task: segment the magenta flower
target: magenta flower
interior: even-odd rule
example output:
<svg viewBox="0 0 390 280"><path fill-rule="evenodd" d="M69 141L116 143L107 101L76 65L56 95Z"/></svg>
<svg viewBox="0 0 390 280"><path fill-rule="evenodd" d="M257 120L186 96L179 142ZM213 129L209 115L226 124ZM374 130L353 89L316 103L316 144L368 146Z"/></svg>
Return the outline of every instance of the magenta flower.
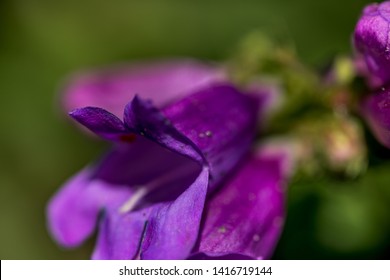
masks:
<svg viewBox="0 0 390 280"><path fill-rule="evenodd" d="M371 86L375 87L379 87L389 82L390 80L390 41L389 37L390 11L390 1L386 1L382 3L374 3L365 7L361 16L356 26L354 34L354 42L355 48L358 54L365 62L361 70L366 77Z"/></svg>
<svg viewBox="0 0 390 280"><path fill-rule="evenodd" d="M230 84L220 82L221 77L215 69L189 61L144 66L140 68L108 75L104 73L85 75L68 88L66 106L84 107L73 111L69 114L81 124L102 138L113 142L113 149L97 163L87 167L65 184L50 202L48 209L49 228L56 240L64 246L77 246L92 234L98 223L99 227L98 239L93 255L95 259L180 259L203 256L217 257L242 256L253 258L269 257L281 231L283 212L283 182L282 161L259 155L247 156L256 132L258 112L261 104L258 97L240 92ZM123 119L118 118L119 107L124 108Z"/></svg>
<svg viewBox="0 0 390 280"><path fill-rule="evenodd" d="M384 88L370 95L363 100L362 105L362 112L370 127L374 133L377 139L386 147L390 148L390 87L384 87Z"/></svg>
<svg viewBox="0 0 390 280"><path fill-rule="evenodd" d="M373 92L363 99L361 109L364 117L378 140L384 145L390 148L390 91L388 85L390 81L390 9L390 0L379 4L377 3L370 4L364 8L363 13L356 26L354 36L354 42L358 55L357 61L359 62L362 74L365 76L370 87L373 88Z"/></svg>

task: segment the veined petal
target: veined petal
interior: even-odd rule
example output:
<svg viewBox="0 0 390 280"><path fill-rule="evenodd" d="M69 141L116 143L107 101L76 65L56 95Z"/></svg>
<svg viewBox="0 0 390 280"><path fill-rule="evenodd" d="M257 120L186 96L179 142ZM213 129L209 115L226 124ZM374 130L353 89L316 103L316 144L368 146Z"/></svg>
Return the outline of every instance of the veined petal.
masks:
<svg viewBox="0 0 390 280"><path fill-rule="evenodd" d="M363 100L362 107L362 111L363 115L371 128L377 139L386 147L390 148L390 88L387 87L379 92L370 95Z"/></svg>
<svg viewBox="0 0 390 280"><path fill-rule="evenodd" d="M126 186L113 186L106 182L99 180L91 181L93 171L90 169L85 169L68 181L65 185L50 201L48 207L48 225L50 230L54 237L61 245L70 247L77 246L88 236L92 233L96 225L99 212L103 206L110 208L116 208L123 204L132 193L132 190Z"/></svg>
<svg viewBox="0 0 390 280"><path fill-rule="evenodd" d="M141 210L123 214L116 211L107 211L105 217L102 221L99 230L98 242L93 255L93 259L181 259L186 258L196 240L199 226L199 221L203 211L204 201L206 196L208 183L208 171L206 167L200 174L196 180L174 201L162 203L157 203Z"/></svg>
<svg viewBox="0 0 390 280"><path fill-rule="evenodd" d="M215 85L199 91L167 107L161 112L150 103L137 97L126 106L124 122L127 129L159 144L169 150L192 159L204 166L202 171L193 182L176 197L169 201L157 203L153 200L151 213L147 220L148 224L143 236L143 242L139 253L141 258L154 259L176 259L188 256L198 235L198 229L204 204L204 198L209 189L214 189L222 179L238 162L249 149L256 127L256 118L259 105L252 97L242 94L229 85ZM121 250L120 247L110 247L109 253L98 246L96 252L106 252L93 255L114 258L125 255L114 250ZM99 240L115 240L117 232L105 230L104 225L100 234L105 235ZM141 204L148 205L152 203L145 198ZM135 238L141 235L139 231L131 235ZM127 230L123 228L122 235L128 235ZM171 245L175 249L169 251ZM134 223L138 219L131 219ZM106 219L111 219L107 214ZM112 220L118 219L114 216ZM152 194L149 199L153 199Z"/></svg>
<svg viewBox="0 0 390 280"><path fill-rule="evenodd" d="M187 156L198 162L203 163L203 159L201 153L195 144L190 141L186 136L181 133L173 126L171 121L158 109L149 101L143 100L136 95L133 100L126 106L124 114L124 121L128 130L139 134L171 150ZM176 102L175 104L172 106L176 106Z"/></svg>
<svg viewBox="0 0 390 280"><path fill-rule="evenodd" d="M188 59L180 59L162 61L158 62L119 66L115 68L86 73L77 75L69 81L64 91L64 106L67 111L72 111L75 109L89 106L102 108L118 116L121 116L125 105L137 94L146 99L152 99L157 106L163 106L186 95L199 88L216 81L224 80L222 71L213 66Z"/></svg>
<svg viewBox="0 0 390 280"><path fill-rule="evenodd" d="M76 110L77 114L71 114L75 119L92 131L107 139L121 141L123 136L130 134L136 134L140 137L144 137L170 150L193 159L201 164L209 164L211 180L218 182L232 168L249 148L256 130L257 118L260 101L252 95L244 95L232 86L227 84L215 84L202 89L166 107L162 110L157 109L150 101L144 100L137 96L126 106L124 114L124 131L119 120L111 120L114 116L104 110L89 107ZM116 134L116 138L111 136Z"/></svg>
<svg viewBox="0 0 390 280"><path fill-rule="evenodd" d="M246 163L241 167L231 180L219 190L207 201L199 240L191 258L214 258L218 259L245 258L262 259L270 257L272 253L283 227L285 211L284 209L285 191L284 187L286 174L283 175L285 155L279 155L267 153L258 153L250 156Z"/></svg>
<svg viewBox="0 0 390 280"><path fill-rule="evenodd" d="M126 197L128 201L114 212L112 207L100 205L107 210L101 225L101 231L94 258L113 258L134 257L135 244L140 244L139 256L150 259L163 258L182 258L189 255L197 237L206 194L217 186L229 171L230 172L249 149L255 133L259 103L256 98L242 94L233 87L224 83L206 87L166 107L160 111L148 101L136 97L126 106L123 123L103 109L89 108L78 109L72 116L79 122L106 139L114 140L116 148L96 166L92 181L98 179L114 185L126 185L132 192ZM133 240L125 252L118 246L110 245L126 236L131 236ZM127 219L117 215L132 216L128 220L134 227L112 231L113 225L121 224ZM150 215L140 215L136 214L146 209ZM134 135L129 143L127 135ZM169 246L173 246L175 250L168 251ZM141 225L147 223L145 230ZM95 215L91 220L96 221ZM89 186L87 181L84 187Z"/></svg>
<svg viewBox="0 0 390 280"><path fill-rule="evenodd" d="M124 215L119 213L116 209L112 210L106 211L99 227L99 234L96 246L91 259L102 260L114 259L119 260L138 259L141 245L143 240L144 232L146 229L148 219L153 208L147 208Z"/></svg>
<svg viewBox="0 0 390 280"><path fill-rule="evenodd" d="M170 203L165 203L155 208L149 220L145 234L145 240L142 244L141 251L141 259L182 259L186 258L194 245L198 234L200 223L207 191L209 176L208 168L204 168L192 185L181 195L177 199Z"/></svg>
<svg viewBox="0 0 390 280"><path fill-rule="evenodd" d="M232 169L249 149L254 138L257 124L257 119L259 108L262 102L254 96L247 94L243 94L230 85L224 84L217 84L206 88L179 101L167 107L163 111L164 115L169 119L178 132L185 136L199 149L209 165L211 189L219 183Z"/></svg>
<svg viewBox="0 0 390 280"><path fill-rule="evenodd" d="M111 151L94 167L90 167L82 171L64 185L50 201L48 209L48 218L49 228L54 238L64 246L77 246L87 238L93 231L97 223L99 213L104 210L122 215L120 209L129 199L134 198L143 190L149 190L150 195L145 197L145 204L171 200L177 197L183 190L187 186L192 183L200 171L199 164L181 155L168 150L142 137L134 138L133 145L125 144L118 145ZM134 200L134 208L138 207L142 197ZM169 188L169 192L153 190L156 186L163 190ZM119 218L109 224L114 224Z"/></svg>

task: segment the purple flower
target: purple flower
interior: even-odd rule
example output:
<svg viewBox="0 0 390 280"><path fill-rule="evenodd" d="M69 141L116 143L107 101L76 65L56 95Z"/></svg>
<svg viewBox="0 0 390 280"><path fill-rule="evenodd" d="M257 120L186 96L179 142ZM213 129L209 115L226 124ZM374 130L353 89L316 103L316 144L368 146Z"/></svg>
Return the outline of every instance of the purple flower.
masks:
<svg viewBox="0 0 390 280"><path fill-rule="evenodd" d="M370 4L364 8L363 13L356 26L354 36L354 42L358 55L357 62L362 73L367 79L369 86L374 89L374 92L363 99L361 107L362 113L378 140L384 145L390 148L390 88L389 90L390 75L390 0L379 4L377 3Z"/></svg>
<svg viewBox="0 0 390 280"><path fill-rule="evenodd" d="M370 4L364 8L363 13L356 26L354 34L354 43L356 51L365 63L361 65L360 69L367 78L371 86L375 87L379 87L389 82L390 80L390 39L389 34L390 30L389 26L390 22L390 0L379 4L377 3Z"/></svg>
<svg viewBox="0 0 390 280"><path fill-rule="evenodd" d="M378 140L386 147L390 148L390 87L385 87L375 93L370 95L363 100L362 105L362 113L375 135Z"/></svg>
<svg viewBox="0 0 390 280"><path fill-rule="evenodd" d="M102 138L113 142L112 150L98 162L87 167L67 182L49 203L48 212L49 227L55 239L64 246L77 246L93 233L95 226L99 224L99 233L93 259L182 259L203 256L219 257L224 256L243 256L251 258L262 258L269 257L280 233L283 214L283 202L281 160L254 154L248 155L256 130L260 103L258 97L242 93L228 83L215 82L222 80L219 71L194 62L177 62L151 65L141 67L138 73L134 67L131 71L85 75L68 88L66 107L83 107L72 111L70 115L81 124ZM119 111L118 107L124 107L123 120L117 117ZM220 230L220 235L215 235L214 229ZM89 103L95 107L85 107Z"/></svg>
<svg viewBox="0 0 390 280"><path fill-rule="evenodd" d="M220 190L216 192L207 200L205 210L204 219L198 242L193 250L192 258L208 259L212 258L231 259L266 259L271 257L275 246L278 240L284 224L285 185L287 176L291 167L287 166L289 158L287 154L280 150L271 154L264 152L264 147L251 153L240 167L238 171Z"/></svg>

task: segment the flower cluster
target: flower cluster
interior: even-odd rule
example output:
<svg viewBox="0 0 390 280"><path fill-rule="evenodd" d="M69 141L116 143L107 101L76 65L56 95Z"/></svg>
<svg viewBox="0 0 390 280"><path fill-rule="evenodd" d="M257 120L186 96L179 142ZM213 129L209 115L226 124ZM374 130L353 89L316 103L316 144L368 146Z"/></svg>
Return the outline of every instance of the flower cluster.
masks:
<svg viewBox="0 0 390 280"><path fill-rule="evenodd" d="M284 219L285 181L288 174L286 154L278 150L255 146L254 141L259 125L259 119L266 103L266 92L260 91L243 92L228 82L226 76L221 69L189 60L151 63L81 74L73 78L65 90L64 103L72 118L98 136L112 143L112 149L98 161L86 167L67 182L51 200L48 207L49 228L54 238L62 245L68 247L78 246L98 228L98 236L92 259L197 259L201 258L244 259L261 259L270 257L281 232Z"/></svg>

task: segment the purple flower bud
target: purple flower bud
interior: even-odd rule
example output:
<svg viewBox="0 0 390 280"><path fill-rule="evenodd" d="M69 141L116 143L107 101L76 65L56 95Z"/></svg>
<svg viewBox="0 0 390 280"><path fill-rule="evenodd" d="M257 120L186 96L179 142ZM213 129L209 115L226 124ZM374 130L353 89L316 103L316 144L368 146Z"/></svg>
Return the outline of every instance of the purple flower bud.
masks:
<svg viewBox="0 0 390 280"><path fill-rule="evenodd" d="M389 82L390 80L390 38L389 34L390 12L390 1L385 1L387 2L370 4L364 8L362 15L356 26L354 34L354 43L358 56L357 60L360 66L359 69L366 77L371 87L379 87ZM359 63L363 61L366 63Z"/></svg>

